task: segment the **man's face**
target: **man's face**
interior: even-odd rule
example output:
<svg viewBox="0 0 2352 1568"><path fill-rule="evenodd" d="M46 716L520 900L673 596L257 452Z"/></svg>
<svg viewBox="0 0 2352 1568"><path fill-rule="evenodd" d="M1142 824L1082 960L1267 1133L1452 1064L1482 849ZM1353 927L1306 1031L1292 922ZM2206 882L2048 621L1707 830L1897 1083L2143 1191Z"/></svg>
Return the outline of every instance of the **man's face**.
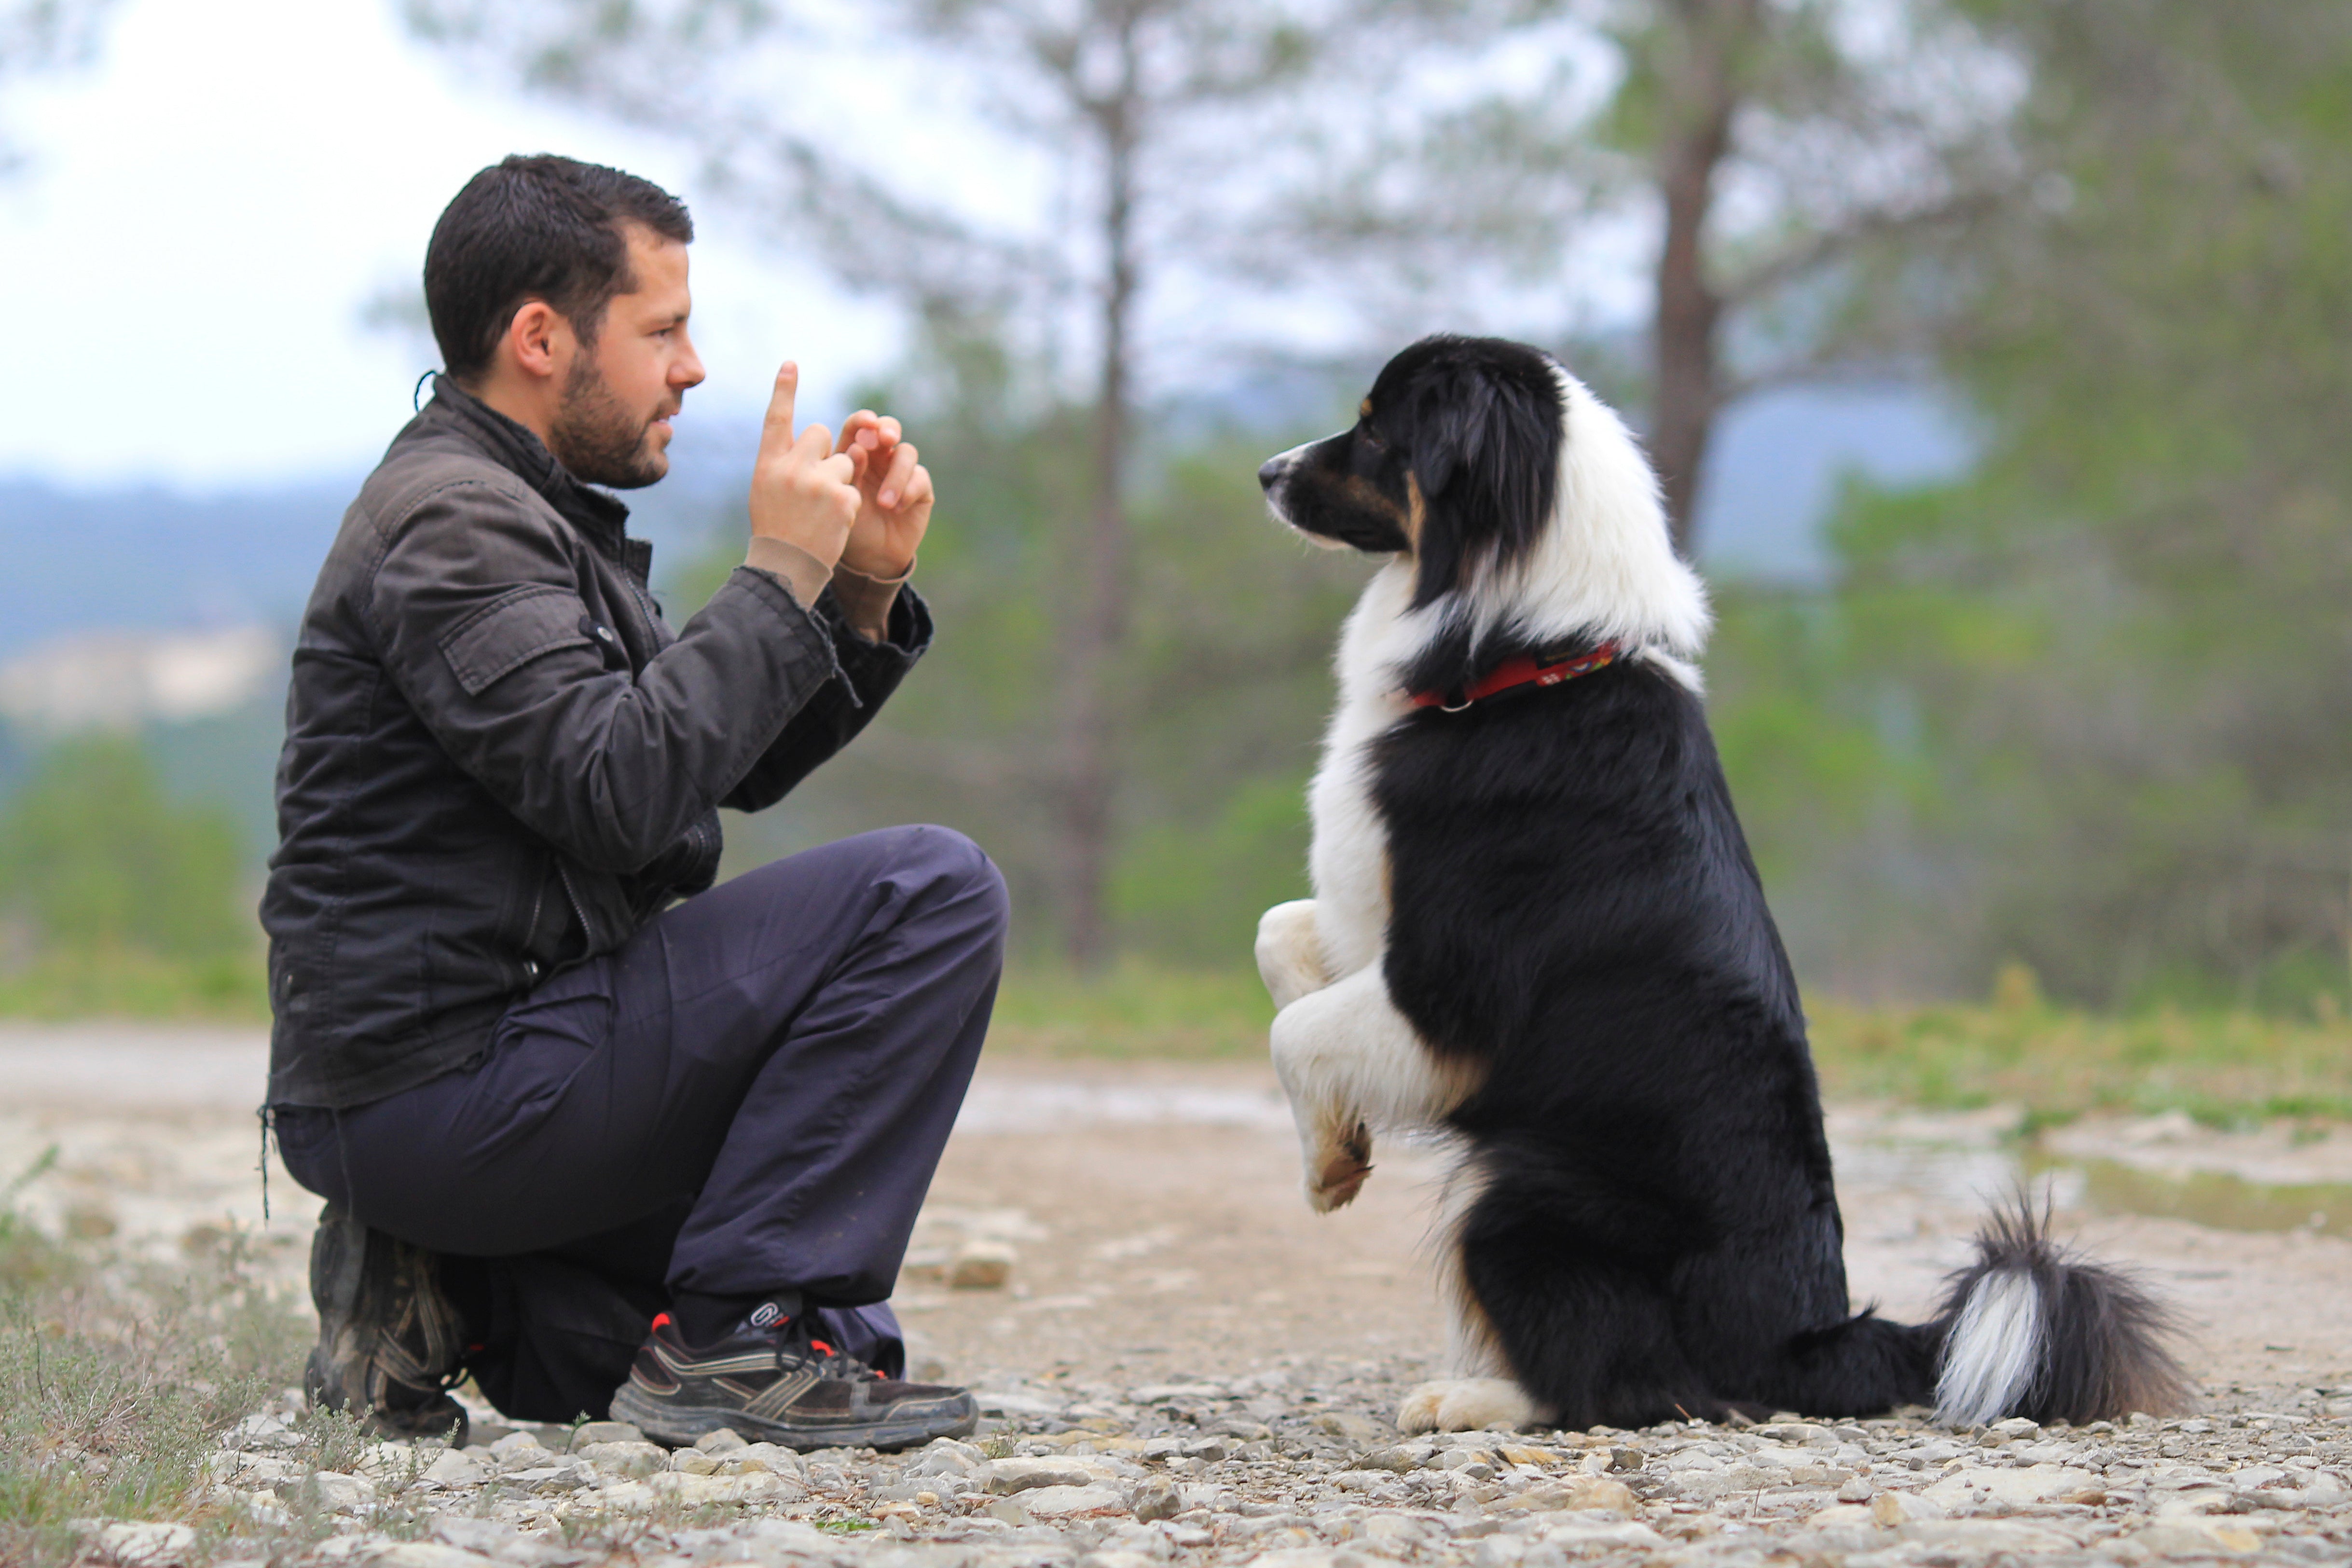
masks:
<svg viewBox="0 0 2352 1568"><path fill-rule="evenodd" d="M630 273L637 288L611 300L593 347L576 350L550 433L550 449L580 479L617 489L641 488L659 480L668 470L669 418L680 409L684 392L704 380L705 372L688 337L688 248L634 223L626 230Z"/></svg>

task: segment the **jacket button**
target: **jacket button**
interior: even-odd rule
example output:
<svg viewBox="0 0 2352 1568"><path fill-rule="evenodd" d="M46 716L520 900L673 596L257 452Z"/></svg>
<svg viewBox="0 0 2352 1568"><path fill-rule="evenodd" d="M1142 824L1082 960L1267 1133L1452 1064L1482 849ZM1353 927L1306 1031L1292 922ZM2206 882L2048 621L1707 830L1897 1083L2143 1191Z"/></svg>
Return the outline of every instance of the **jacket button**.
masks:
<svg viewBox="0 0 2352 1568"><path fill-rule="evenodd" d="M535 982L541 973L541 967L537 961L532 959L526 959L523 966L527 980Z"/></svg>

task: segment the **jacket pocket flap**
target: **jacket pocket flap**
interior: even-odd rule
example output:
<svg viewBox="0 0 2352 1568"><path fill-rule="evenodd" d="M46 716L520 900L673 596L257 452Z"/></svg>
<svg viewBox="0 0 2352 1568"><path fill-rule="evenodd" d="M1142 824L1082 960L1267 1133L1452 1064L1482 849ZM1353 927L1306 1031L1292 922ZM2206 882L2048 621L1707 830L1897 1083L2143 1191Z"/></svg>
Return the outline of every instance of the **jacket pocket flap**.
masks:
<svg viewBox="0 0 2352 1568"><path fill-rule="evenodd" d="M438 644L461 687L469 697L479 695L488 685L529 661L562 647L592 646L582 627L584 607L577 595L553 586L530 585L509 591L445 635Z"/></svg>

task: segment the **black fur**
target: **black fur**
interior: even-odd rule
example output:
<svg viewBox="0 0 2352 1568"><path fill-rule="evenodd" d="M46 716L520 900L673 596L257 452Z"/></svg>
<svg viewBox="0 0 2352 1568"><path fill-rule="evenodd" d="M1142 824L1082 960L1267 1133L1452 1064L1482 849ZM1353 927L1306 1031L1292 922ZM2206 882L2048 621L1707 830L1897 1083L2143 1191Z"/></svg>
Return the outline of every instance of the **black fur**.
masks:
<svg viewBox="0 0 2352 1568"><path fill-rule="evenodd" d="M1725 782L1699 699L1658 661L1633 657L1554 688L1523 687L1458 711L1416 710L1373 743L1373 798L1386 827L1392 899L1384 973L1391 998L1434 1054L1486 1066L1485 1087L1450 1117L1472 1151L1467 1178L1476 1184L1456 1235L1464 1288L1520 1384L1562 1426L1633 1426L1739 1408L1855 1416L1932 1399L1952 1316L1984 1269L2033 1268L2049 1319L2047 1376L2025 1411L2084 1419L2179 1395L2153 1308L2112 1274L2063 1263L2031 1225L1990 1232L1981 1262L1933 1323L1909 1327L1852 1310L1842 1261L1843 1230L1798 991ZM1470 563L1522 556L1551 524L1564 418L1549 361L1532 349L1440 338L1410 348L1381 374L1357 427L1268 466L1268 491L1296 527L1390 552L1409 472L1423 485L1416 606L1456 596L1401 684L1406 690L1450 689L1533 646L1509 630L1472 637Z"/></svg>

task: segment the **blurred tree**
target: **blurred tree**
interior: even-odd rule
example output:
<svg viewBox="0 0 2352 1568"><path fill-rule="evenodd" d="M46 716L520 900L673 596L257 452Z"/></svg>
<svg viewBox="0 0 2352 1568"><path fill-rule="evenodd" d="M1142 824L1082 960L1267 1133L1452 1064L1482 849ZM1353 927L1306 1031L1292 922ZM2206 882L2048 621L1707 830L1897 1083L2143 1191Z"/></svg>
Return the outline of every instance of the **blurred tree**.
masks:
<svg viewBox="0 0 2352 1568"><path fill-rule="evenodd" d="M1612 273L1629 231L1654 235L1647 308L1648 374L1629 392L1648 405L1648 442L1679 548L1692 552L1694 510L1716 421L1728 404L1761 387L1922 355L1936 295L1920 288L1923 253L1958 236L2016 187L2004 129L2022 73L1947 0L1864 5L1839 0L1362 0L1370 22L1427 10L1447 16L1454 46L1425 90L1443 104L1424 120L1399 116L1355 151L1360 172L1313 192L1290 236L1325 256L1355 254L1392 270L1399 260L1457 321L1482 274L1519 293L1521 311L1550 319L1524 330L1549 337L1561 331L1556 289L1590 280L1597 253ZM1465 95L1446 83L1465 74L1488 86Z"/></svg>
<svg viewBox="0 0 2352 1568"><path fill-rule="evenodd" d="M1240 265L1240 239L1263 226L1266 189L1251 162L1315 71L1329 68L1350 28L1331 8L1251 0L900 0L858 8L852 29L866 77L887 61L901 75L876 94L956 103L1052 174L1059 196L1042 226L973 209L969 194L941 191L937 169L877 163L869 130L828 112L814 60L840 43L844 18L816 6L703 0L614 5L600 0L405 0L406 16L425 37L514 67L530 85L696 142L729 189L856 287L884 290L916 306L933 333L954 336L982 321L1050 362L1065 333L1086 344L1091 361L1083 425L1050 420L1089 478L1083 517L1045 552L1042 613L1055 626L1056 660L1038 676L1054 691L1051 796L1061 866L1052 902L1069 958L1096 968L1110 955L1109 888L1124 731L1135 701L1119 682L1137 627L1134 520L1130 517L1145 295L1177 270L1209 287Z"/></svg>
<svg viewBox="0 0 2352 1568"><path fill-rule="evenodd" d="M8 78L43 69L87 63L96 53L103 20L117 0L0 0L0 84ZM0 127L0 176L21 167L21 155L5 139L5 127Z"/></svg>
<svg viewBox="0 0 2352 1568"><path fill-rule="evenodd" d="M52 747L0 814L0 906L33 924L45 946L79 952L135 949L167 957L205 958L253 947L257 930L244 905L236 831L224 812L173 805L165 798L156 771L139 742L122 736L65 741Z"/></svg>
<svg viewBox="0 0 2352 1568"><path fill-rule="evenodd" d="M2024 957L2058 994L2100 1004L2171 999L2280 1005L2344 989L2352 917L2352 12L2328 0L2221 8L2190 0L1983 0L1970 8L1990 38L2032 64L2032 88L2011 131L2032 196L1980 224L1942 321L1942 364L1979 410L1985 460L1968 480L1901 495L1853 493L1837 529L1843 579L1832 602L1778 619L1734 597L1713 668L1741 799L1785 906L1822 917L1791 941L1813 971L1872 973L1912 988L1979 991L2007 956ZM1899 955L1875 932L1909 931Z"/></svg>

